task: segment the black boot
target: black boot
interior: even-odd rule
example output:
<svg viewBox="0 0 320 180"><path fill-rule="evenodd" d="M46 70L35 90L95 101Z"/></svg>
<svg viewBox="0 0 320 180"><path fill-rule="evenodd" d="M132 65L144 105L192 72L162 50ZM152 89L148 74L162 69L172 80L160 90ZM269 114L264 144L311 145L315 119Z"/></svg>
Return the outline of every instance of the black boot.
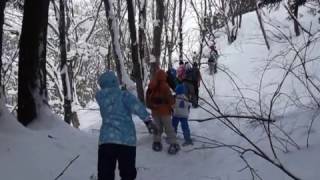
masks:
<svg viewBox="0 0 320 180"><path fill-rule="evenodd" d="M180 148L179 144L171 144L168 149L168 154L174 155L178 153L177 152L181 149Z"/></svg>
<svg viewBox="0 0 320 180"><path fill-rule="evenodd" d="M162 149L162 144L159 142L153 142L152 149L157 152L161 151Z"/></svg>

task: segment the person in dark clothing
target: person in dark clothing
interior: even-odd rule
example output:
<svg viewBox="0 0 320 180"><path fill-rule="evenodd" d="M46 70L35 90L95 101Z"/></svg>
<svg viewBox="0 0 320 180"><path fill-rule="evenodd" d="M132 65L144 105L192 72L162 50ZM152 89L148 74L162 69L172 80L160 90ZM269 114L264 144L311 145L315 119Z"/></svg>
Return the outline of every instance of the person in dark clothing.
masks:
<svg viewBox="0 0 320 180"><path fill-rule="evenodd" d="M166 80L167 79L165 71L159 69L156 73L154 77L150 82L146 94L146 104L151 110L152 116L157 127L158 133L154 134L154 141L152 147L153 150L158 152L162 150L162 135L163 131L166 133L169 145L168 152L170 154L176 154L180 149L178 142L177 144L176 134L173 128L172 123L171 114L172 116L172 108L174 104L174 98L170 90L170 88Z"/></svg>
<svg viewBox="0 0 320 180"><path fill-rule="evenodd" d="M195 97L196 97L195 93L194 78L195 80L194 75L194 70L189 62L186 66L186 73L185 77L183 81L183 83L186 88L186 94L188 99L193 105L196 100Z"/></svg>
<svg viewBox="0 0 320 180"><path fill-rule="evenodd" d="M178 83L177 76L176 78L177 74L176 70L172 67L168 69L166 73L167 73L167 82L170 87L173 91L175 90L176 86Z"/></svg>
<svg viewBox="0 0 320 180"><path fill-rule="evenodd" d="M217 72L217 61L219 56L217 50L216 51L215 46L212 46L210 54L210 58L209 56L208 61L209 71L210 75L218 73Z"/></svg>
<svg viewBox="0 0 320 180"><path fill-rule="evenodd" d="M114 180L115 176L115 168L118 161L121 179L124 180L134 180L136 176L135 160L136 156L136 133L134 123L132 119L132 114L136 114L139 118L143 120L151 134L153 131L156 135L157 129L153 121L145 106L132 94L129 91L120 89L118 80L114 72L109 71L104 73L99 77L98 82L101 89L96 94L96 99L99 106L102 119L102 124L100 130L98 157L98 180Z"/></svg>
<svg viewBox="0 0 320 180"><path fill-rule="evenodd" d="M193 73L193 77L192 82L193 82L194 90L195 94L194 92L195 97L193 99L192 103L193 107L198 107L199 91L200 84L201 80L201 75L197 62L194 62L193 65L192 69Z"/></svg>

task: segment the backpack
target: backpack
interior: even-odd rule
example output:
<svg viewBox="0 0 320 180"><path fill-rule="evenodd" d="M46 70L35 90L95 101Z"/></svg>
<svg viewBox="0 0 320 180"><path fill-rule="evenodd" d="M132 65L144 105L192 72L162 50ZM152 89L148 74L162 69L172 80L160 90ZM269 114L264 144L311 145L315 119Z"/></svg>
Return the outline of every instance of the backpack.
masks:
<svg viewBox="0 0 320 180"><path fill-rule="evenodd" d="M163 94L160 91L160 87L159 89L160 84L159 84L155 87L157 88L148 88L146 94L146 106L151 109L161 105L167 104L167 101Z"/></svg>

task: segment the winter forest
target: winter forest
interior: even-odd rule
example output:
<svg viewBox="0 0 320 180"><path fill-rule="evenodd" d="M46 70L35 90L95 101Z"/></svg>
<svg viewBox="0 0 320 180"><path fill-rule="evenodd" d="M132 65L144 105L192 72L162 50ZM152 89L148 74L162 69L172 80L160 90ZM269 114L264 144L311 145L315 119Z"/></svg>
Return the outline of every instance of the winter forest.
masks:
<svg viewBox="0 0 320 180"><path fill-rule="evenodd" d="M111 146L108 150L120 154L117 161L119 168L113 168L115 179L162 180L320 180L320 0L0 0L0 180L113 180L113 178L101 178L102 144L113 137L110 127L131 128L123 134L136 140L134 144L125 144L134 147L136 178L125 178L126 168L121 164L122 150ZM181 117L176 114L184 103L186 116ZM163 116L164 108L168 108L168 115ZM106 74L115 73L116 80ZM158 72L166 72L161 78ZM107 164L112 161L104 157Z"/></svg>

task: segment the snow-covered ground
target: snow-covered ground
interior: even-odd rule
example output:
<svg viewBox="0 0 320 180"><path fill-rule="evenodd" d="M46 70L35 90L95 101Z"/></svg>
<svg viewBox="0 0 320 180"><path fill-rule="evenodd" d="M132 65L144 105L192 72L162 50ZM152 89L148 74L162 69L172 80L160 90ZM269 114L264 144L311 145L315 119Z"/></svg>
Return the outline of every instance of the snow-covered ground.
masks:
<svg viewBox="0 0 320 180"><path fill-rule="evenodd" d="M20 125L12 115L4 109L0 109L0 180L52 180L59 175L72 159L79 156L59 179L64 180L87 180L96 175L97 155L97 142L101 119L96 103L92 103L84 110L78 111L81 125L79 130L69 127L60 119L46 110L46 116L39 119L27 128ZM141 121L135 117L138 138L137 155L138 180L251 180L251 174L245 163L236 152L227 147L212 148L212 142L218 141L243 147L250 147L247 142L224 126L221 122L214 120L200 123L194 121L190 122L191 130L195 144L191 147L183 147L177 155L169 155L165 152L155 152L151 150L152 139ZM261 78L263 68L269 59L288 48L288 44L271 42L272 48L268 52L266 48L259 27L255 13L249 13L243 17L243 24L237 39L232 45L228 45L223 35L217 41L219 50L222 54L218 61L221 69L215 77L209 76L207 67L203 66L201 70L205 84L210 88L215 87L215 99L224 112L235 113L238 94L229 77L221 70L226 70L237 75L234 79L243 91L243 97L258 99L257 93L252 93L252 89L258 88ZM293 146L288 142L284 144L276 144L277 153L284 167L298 177L304 180L320 180L320 155L320 122L319 111L310 109L296 108L288 110L275 111L277 123L293 140L298 145L299 149ZM245 157L247 161L256 171L263 180L290 180L288 176L265 160L258 157L251 153L245 153ZM267 154L272 155L264 130L242 119L234 122L240 129ZM266 100L271 97L267 94L274 92L277 86L269 82L279 82L283 75L283 71L271 69L263 80L262 97ZM271 21L286 30L293 29L291 24L287 22L284 10L277 12L273 12L271 17L265 21ZM199 119L211 117L208 113L199 108L192 110L190 119ZM302 92L302 88L294 83L286 83L283 91L289 93L295 88L296 92ZM310 20L317 20L317 17L304 15L301 19L302 25L309 27ZM319 56L318 50L320 43L316 43L307 53L311 56ZM207 93L202 84L199 95L210 101ZM309 128L312 119L314 119L313 125L310 130L309 147L306 147ZM319 28L319 24L314 21L312 31L316 32ZM297 38L292 38L295 43L303 42L304 36ZM269 25L265 27L270 31L277 32ZM283 137L280 132L274 131L278 137ZM312 68L316 69L319 64L314 63ZM201 103L206 109L210 106ZM283 108L280 102L276 107ZM290 77L289 82L293 82L294 78ZM180 133L178 139L183 139ZM167 146L164 142L165 150Z"/></svg>
<svg viewBox="0 0 320 180"><path fill-rule="evenodd" d="M8 112L2 109L0 123L0 139L1 143L0 148L0 180L15 180L22 179L29 180L33 179L37 180L54 179L59 175L71 160L79 155L77 159L64 174L61 178L66 180L77 179L89 179L90 174L95 174L96 170L97 139L88 134L82 132L66 125L62 120L49 112L47 112L47 117L42 117L31 125L30 128L25 128Z"/></svg>

